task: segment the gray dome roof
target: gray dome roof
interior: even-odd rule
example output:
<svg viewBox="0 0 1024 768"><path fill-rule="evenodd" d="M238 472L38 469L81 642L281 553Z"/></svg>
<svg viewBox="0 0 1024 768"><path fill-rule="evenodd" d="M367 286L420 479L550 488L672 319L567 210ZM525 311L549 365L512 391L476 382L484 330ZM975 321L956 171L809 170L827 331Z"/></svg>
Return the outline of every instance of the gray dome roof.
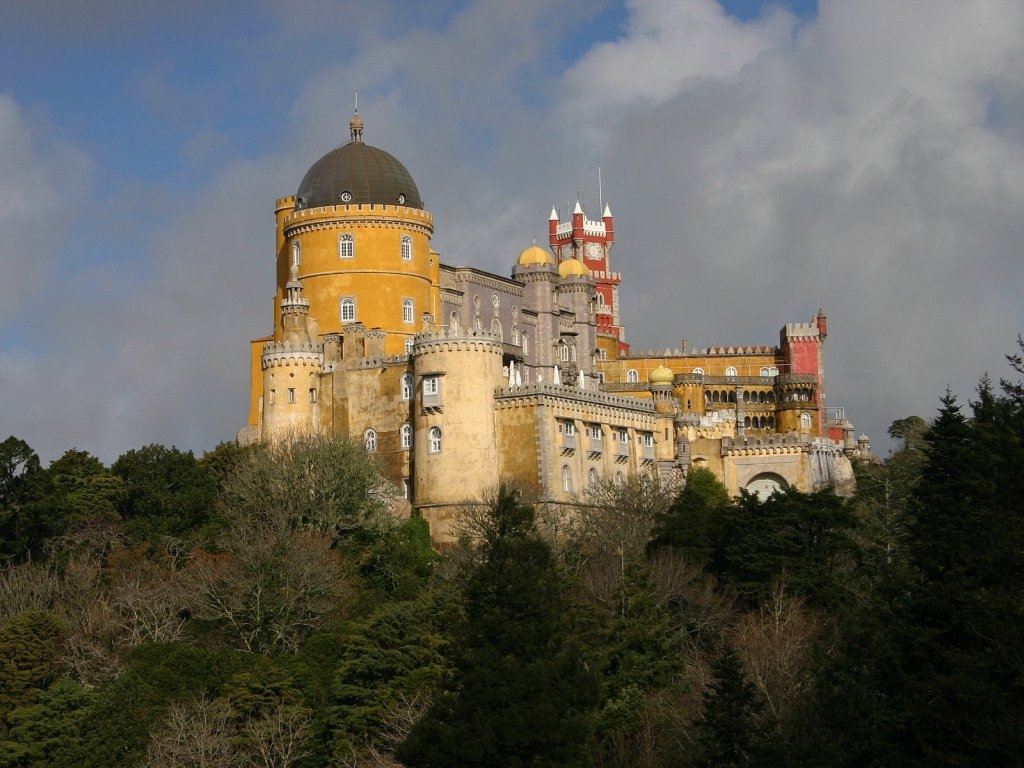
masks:
<svg viewBox="0 0 1024 768"><path fill-rule="evenodd" d="M314 163L305 175L296 194L296 208L313 208L348 203L352 204L367 203L399 205L422 209L423 205L416 184L406 168L388 152L364 143L358 137L353 140L329 152Z"/></svg>

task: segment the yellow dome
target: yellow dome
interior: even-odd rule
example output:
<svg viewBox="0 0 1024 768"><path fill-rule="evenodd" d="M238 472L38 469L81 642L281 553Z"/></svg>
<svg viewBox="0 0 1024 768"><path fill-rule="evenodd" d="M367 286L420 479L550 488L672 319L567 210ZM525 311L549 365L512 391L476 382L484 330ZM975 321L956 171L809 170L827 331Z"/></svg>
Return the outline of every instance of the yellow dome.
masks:
<svg viewBox="0 0 1024 768"><path fill-rule="evenodd" d="M561 277L574 276L589 276L591 271L580 261L574 258L570 258L563 261L559 264L559 273Z"/></svg>
<svg viewBox="0 0 1024 768"><path fill-rule="evenodd" d="M656 385L661 384L672 384L674 381L674 373L667 367L663 365L660 365L649 374L649 382Z"/></svg>
<svg viewBox="0 0 1024 768"><path fill-rule="evenodd" d="M550 252L535 244L522 251L518 259L518 266L528 266L537 264L550 265L555 262Z"/></svg>

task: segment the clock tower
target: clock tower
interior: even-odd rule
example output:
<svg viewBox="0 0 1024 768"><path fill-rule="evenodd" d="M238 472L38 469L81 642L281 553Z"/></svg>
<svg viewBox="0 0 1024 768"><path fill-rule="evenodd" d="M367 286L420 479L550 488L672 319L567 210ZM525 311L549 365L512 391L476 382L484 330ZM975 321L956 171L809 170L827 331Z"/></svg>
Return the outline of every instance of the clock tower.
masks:
<svg viewBox="0 0 1024 768"><path fill-rule="evenodd" d="M610 207L605 205L601 220L596 221L588 219L578 198L570 221L561 223L557 210L553 207L549 219L549 242L559 264L568 259L575 259L583 263L591 273L596 285L596 305L595 310L599 347L605 356L618 357L629 353L629 346L625 341L624 327L621 322L618 289L621 279L619 273L610 270L610 252L614 243L614 225Z"/></svg>

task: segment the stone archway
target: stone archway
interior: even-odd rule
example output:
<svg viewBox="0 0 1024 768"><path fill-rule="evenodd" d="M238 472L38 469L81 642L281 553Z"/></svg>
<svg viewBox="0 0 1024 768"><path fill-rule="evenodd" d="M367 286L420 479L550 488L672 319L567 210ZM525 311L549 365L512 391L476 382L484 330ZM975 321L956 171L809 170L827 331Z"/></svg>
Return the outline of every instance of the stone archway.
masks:
<svg viewBox="0 0 1024 768"><path fill-rule="evenodd" d="M785 479L776 473L764 472L757 475L750 480L745 487L748 493L758 496L761 501L765 500L775 493L785 491L789 486Z"/></svg>

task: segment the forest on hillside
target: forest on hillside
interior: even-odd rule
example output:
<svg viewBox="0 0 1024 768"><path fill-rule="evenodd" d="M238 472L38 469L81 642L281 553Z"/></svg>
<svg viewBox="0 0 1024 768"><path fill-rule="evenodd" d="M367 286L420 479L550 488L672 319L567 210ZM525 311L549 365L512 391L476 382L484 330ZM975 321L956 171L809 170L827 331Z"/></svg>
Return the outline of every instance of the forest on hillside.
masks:
<svg viewBox="0 0 1024 768"><path fill-rule="evenodd" d="M155 444L128 451L109 466L74 448L44 468L30 446L14 436L0 443L0 766L203 766L518 767L637 768L721 766L1011 766L1024 763L1024 382L984 380L967 405L946 393L930 421L914 416L892 423L897 448L885 461L858 465L858 491L846 500L829 492L730 497L713 475L697 468L678 489L640 477L592 489L570 508L540 505L504 485L483 502L466 506L459 543L435 552L424 521L389 516L390 491L364 447L344 440L309 439L278 447L221 445L201 457ZM1024 359L1012 355L1014 376L1024 375Z"/></svg>

